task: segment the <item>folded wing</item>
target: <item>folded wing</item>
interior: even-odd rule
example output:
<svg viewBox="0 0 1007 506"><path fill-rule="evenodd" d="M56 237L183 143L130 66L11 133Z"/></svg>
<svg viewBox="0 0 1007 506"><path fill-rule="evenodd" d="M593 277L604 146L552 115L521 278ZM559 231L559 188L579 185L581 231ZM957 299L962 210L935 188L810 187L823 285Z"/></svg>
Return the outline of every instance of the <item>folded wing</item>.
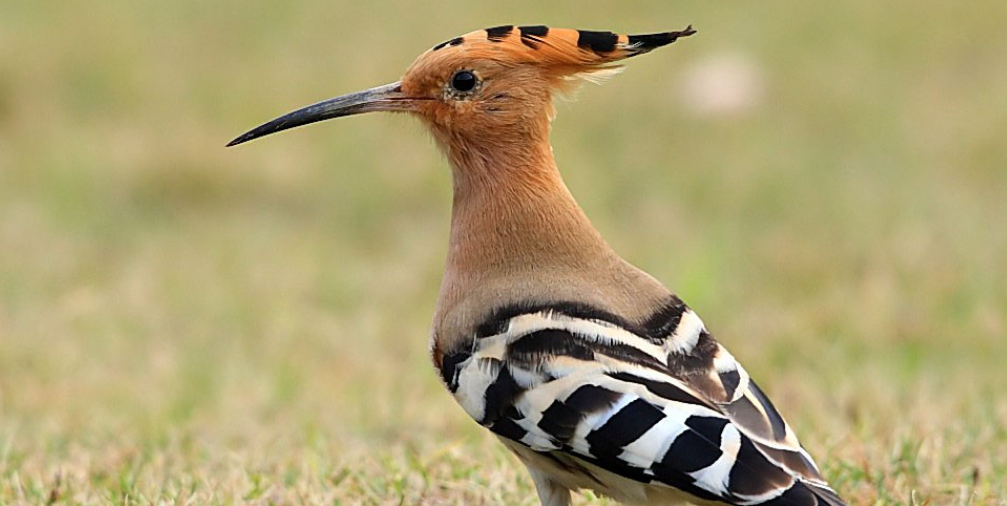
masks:
<svg viewBox="0 0 1007 506"><path fill-rule="evenodd" d="M649 320L637 326L601 311L572 304L503 309L481 326L471 349L445 356L441 368L445 381L465 410L476 420L499 435L539 452L561 452L637 482L676 488L699 498L731 504L842 505L841 499L830 489L786 422L736 360L708 334L700 319L675 297Z"/></svg>

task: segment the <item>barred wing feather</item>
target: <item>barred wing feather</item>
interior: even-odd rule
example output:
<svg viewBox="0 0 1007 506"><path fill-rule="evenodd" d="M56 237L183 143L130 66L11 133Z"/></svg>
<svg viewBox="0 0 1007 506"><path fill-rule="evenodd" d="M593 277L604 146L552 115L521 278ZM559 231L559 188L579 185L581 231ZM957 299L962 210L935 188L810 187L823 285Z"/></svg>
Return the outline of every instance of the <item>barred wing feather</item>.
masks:
<svg viewBox="0 0 1007 506"><path fill-rule="evenodd" d="M702 500L742 505L843 505L842 500L829 488L816 466L773 405L735 359L708 334L699 318L675 297L643 325L633 325L616 316L576 304L518 307L501 310L481 326L470 348L444 357L441 372L459 403L476 420L500 436L542 453L560 453L641 483L676 488Z"/></svg>

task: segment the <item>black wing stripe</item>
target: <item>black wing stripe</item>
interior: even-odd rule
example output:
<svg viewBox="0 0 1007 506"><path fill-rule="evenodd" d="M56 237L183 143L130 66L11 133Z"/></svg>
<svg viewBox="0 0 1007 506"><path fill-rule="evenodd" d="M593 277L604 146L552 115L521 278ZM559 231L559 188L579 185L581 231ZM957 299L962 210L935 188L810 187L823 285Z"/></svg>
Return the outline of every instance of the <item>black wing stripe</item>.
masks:
<svg viewBox="0 0 1007 506"><path fill-rule="evenodd" d="M670 383L647 379L627 372L618 372L616 373L608 373L609 376L620 381L639 384L645 386L651 393L668 400L713 408L712 404L707 403L690 394Z"/></svg>
<svg viewBox="0 0 1007 506"><path fill-rule="evenodd" d="M688 307L681 299L676 296L672 295L661 308L652 314L638 330L641 332L634 332L647 338L652 341L662 341L673 333L679 325L682 316Z"/></svg>
<svg viewBox="0 0 1007 506"><path fill-rule="evenodd" d="M457 370L458 365L471 357L471 353L467 351L457 351L457 352L444 356L441 361L440 367L441 377L452 393L456 392L458 387Z"/></svg>
<svg viewBox="0 0 1007 506"><path fill-rule="evenodd" d="M603 387L594 385L583 385L576 390L566 399L565 404L587 415L600 411L609 407L615 403L623 394L613 391Z"/></svg>
<svg viewBox="0 0 1007 506"><path fill-rule="evenodd" d="M597 353L636 365L660 370L666 367L652 356L630 345L619 343L603 343L574 338L570 333L564 330L547 329L530 333L512 342L508 348L508 360L523 366L532 366L539 365L545 360L558 356L566 356L586 361L594 360Z"/></svg>
<svg viewBox="0 0 1007 506"><path fill-rule="evenodd" d="M733 495L757 496L766 494L776 489L780 489L791 486L794 479L789 473L773 464L757 449L749 438L741 437L741 444L735 463L730 472L729 489Z"/></svg>
<svg viewBox="0 0 1007 506"><path fill-rule="evenodd" d="M512 409L518 396L524 391L514 379L510 372L508 367L502 366L499 371L496 379L486 389L484 395L485 402L484 413L482 420L478 420L480 424L489 425L494 423L503 417L508 410Z"/></svg>
<svg viewBox="0 0 1007 506"><path fill-rule="evenodd" d="M542 417L536 425L558 441L564 444L570 440L573 436L577 426L583 417L583 413L568 406L561 401L556 400L547 409L542 412Z"/></svg>
<svg viewBox="0 0 1007 506"><path fill-rule="evenodd" d="M724 418L704 417L691 417L687 420L687 424L692 430L685 431L678 436L669 448L661 461L661 467L683 473L691 473L710 466L720 458L722 454L720 447L721 435L728 422Z"/></svg>
<svg viewBox="0 0 1007 506"><path fill-rule="evenodd" d="M718 375L724 388L727 399L732 399L738 386L740 385L741 375L737 369L718 373Z"/></svg>
<svg viewBox="0 0 1007 506"><path fill-rule="evenodd" d="M587 435L586 440L589 445L591 454L600 459L617 459L625 446L630 444L639 438L665 417L661 409L642 399L637 398L613 414L604 424Z"/></svg>
<svg viewBox="0 0 1007 506"><path fill-rule="evenodd" d="M677 296L672 295L658 310L653 313L641 324L636 324L626 319L597 307L577 302L524 303L507 305L496 309L476 328L476 338L484 338L506 332L511 319L522 315L546 312L558 313L571 318L604 322L645 338L653 342L661 342L674 332L688 306Z"/></svg>
<svg viewBox="0 0 1007 506"><path fill-rule="evenodd" d="M724 429L729 423L727 419L720 417L696 416L690 416L685 422L688 427L696 434L711 445L719 449L721 445L721 442Z"/></svg>
<svg viewBox="0 0 1007 506"><path fill-rule="evenodd" d="M699 498L711 501L723 501L723 498L695 485L695 480L679 467L681 463L680 458L676 459L670 459L666 454L666 459L653 465L652 470L657 480L665 484L679 489L689 493Z"/></svg>
<svg viewBox="0 0 1007 506"><path fill-rule="evenodd" d="M621 476L641 483L650 483L655 478L645 472L642 468L631 466L620 460L608 458L598 458L578 455L578 457L584 461Z"/></svg>
<svg viewBox="0 0 1007 506"><path fill-rule="evenodd" d="M491 431L498 435L514 441L520 441L527 433L527 431L518 425L511 416L506 416L496 421L491 427Z"/></svg>
<svg viewBox="0 0 1007 506"><path fill-rule="evenodd" d="M545 312L562 314L568 317L592 321L602 321L629 330L634 328L628 321L614 314L591 305L575 302L561 302L539 303L524 302L502 306L492 311L476 329L476 338L484 338L506 332L512 319L518 316Z"/></svg>
<svg viewBox="0 0 1007 506"><path fill-rule="evenodd" d="M529 365L540 364L543 360L558 356L566 356L582 360L594 360L594 349L582 340L571 339L570 334L564 330L548 329L528 334L516 340L509 345L507 352L508 359L523 365Z"/></svg>
<svg viewBox="0 0 1007 506"><path fill-rule="evenodd" d="M538 423L539 427L558 441L565 444L572 438L577 426L585 417L609 408L620 398L622 394L596 385L583 385L569 395L565 401L555 400L547 409L542 412L542 417Z"/></svg>

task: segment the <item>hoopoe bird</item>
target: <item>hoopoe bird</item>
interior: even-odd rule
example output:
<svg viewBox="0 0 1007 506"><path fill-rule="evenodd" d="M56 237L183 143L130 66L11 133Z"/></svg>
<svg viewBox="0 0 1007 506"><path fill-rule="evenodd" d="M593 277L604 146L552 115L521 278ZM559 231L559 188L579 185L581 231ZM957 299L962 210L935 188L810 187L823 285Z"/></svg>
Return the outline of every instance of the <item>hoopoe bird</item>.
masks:
<svg viewBox="0 0 1007 506"><path fill-rule="evenodd" d="M717 342L696 313L657 280L619 257L594 228L561 179L549 141L553 96L583 81L595 81L619 70L618 61L640 55L695 33L694 29L642 35L531 26L501 26L472 32L437 45L420 55L398 82L326 100L279 117L234 139L229 147L278 131L327 119L375 111L406 112L418 117L427 125L451 164L454 190L448 257L433 321L430 355L446 386L468 414L502 441L529 470L543 506L569 506L572 492L586 488L626 504L843 505L773 404L726 348Z"/></svg>

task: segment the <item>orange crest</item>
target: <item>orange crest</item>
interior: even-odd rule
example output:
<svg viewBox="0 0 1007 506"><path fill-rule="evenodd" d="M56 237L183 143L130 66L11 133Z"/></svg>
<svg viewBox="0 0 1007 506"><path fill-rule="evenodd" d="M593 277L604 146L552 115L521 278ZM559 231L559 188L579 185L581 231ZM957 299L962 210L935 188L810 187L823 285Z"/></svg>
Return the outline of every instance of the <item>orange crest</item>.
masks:
<svg viewBox="0 0 1007 506"><path fill-rule="evenodd" d="M447 128L459 134L471 129L483 137L490 131L527 122L532 114L544 114L545 119L552 116L551 94L568 92L580 81L600 81L619 70L617 62L669 44L680 38L696 33L690 25L685 30L641 35L629 35L610 32L549 28L545 26L516 26L506 25L472 32L439 44L420 55L407 71L402 80L403 91L410 96L437 97L435 101L418 107L417 112L436 126ZM453 77L463 71L470 72L479 88L457 94L451 85Z"/></svg>
<svg viewBox="0 0 1007 506"><path fill-rule="evenodd" d="M671 43L679 38L697 33L689 26L685 30L642 35L629 35L610 32L569 29L551 29L545 26L519 26L506 25L473 32L437 45L430 50L428 54L451 48L468 53L469 57L490 59L505 63L521 64L528 63L545 65L596 66L610 63L641 54Z"/></svg>
<svg viewBox="0 0 1007 506"><path fill-rule="evenodd" d="M648 52L695 33L691 25L683 30L641 35L618 34L613 32L555 28L543 26L519 26L505 25L477 31L440 43L419 57L409 71L421 68L428 70L434 66L441 66L452 60L474 60L491 61L504 65L533 64L546 70L550 77L557 78L579 77L588 79L597 72L612 68L612 63Z"/></svg>

